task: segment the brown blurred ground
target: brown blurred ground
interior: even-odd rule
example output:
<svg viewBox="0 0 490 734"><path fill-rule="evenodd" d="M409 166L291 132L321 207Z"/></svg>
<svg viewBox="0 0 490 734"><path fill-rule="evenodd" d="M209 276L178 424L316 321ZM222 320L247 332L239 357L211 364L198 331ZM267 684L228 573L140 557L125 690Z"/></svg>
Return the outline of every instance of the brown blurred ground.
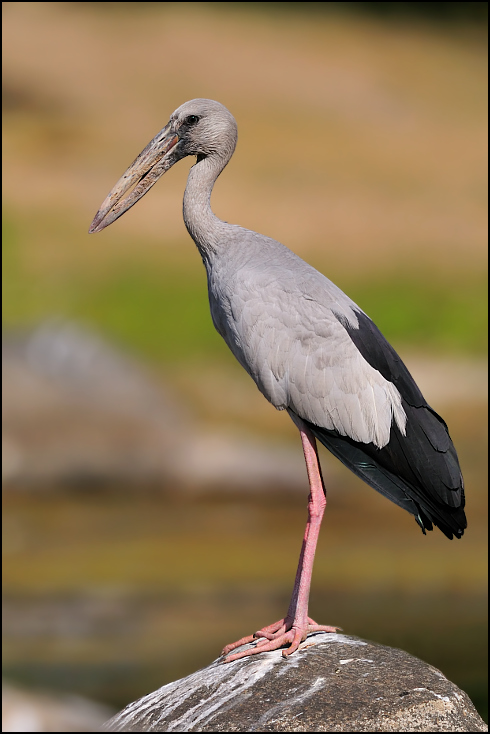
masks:
<svg viewBox="0 0 490 734"><path fill-rule="evenodd" d="M112 268L116 259L130 256L123 244L138 237L138 257L157 261L178 255L170 248L187 239L181 216L181 201L187 166L183 163L121 222L101 237L85 237L87 223L116 178L180 103L196 96L216 98L228 106L238 119L240 139L234 161L217 185L214 201L217 214L283 241L302 256L312 257L336 270L358 268L367 278L370 270L410 264L454 269L482 267L485 261L486 213L486 100L482 93L486 70L484 46L469 39L405 26L383 27L369 20L352 18L264 17L211 10L201 3L154 4L143 12L125 12L115 4L51 3L4 3L4 78L7 110L4 144L5 205L29 222L40 218L26 256L35 269ZM69 220L77 232L75 241L60 241Z"/></svg>

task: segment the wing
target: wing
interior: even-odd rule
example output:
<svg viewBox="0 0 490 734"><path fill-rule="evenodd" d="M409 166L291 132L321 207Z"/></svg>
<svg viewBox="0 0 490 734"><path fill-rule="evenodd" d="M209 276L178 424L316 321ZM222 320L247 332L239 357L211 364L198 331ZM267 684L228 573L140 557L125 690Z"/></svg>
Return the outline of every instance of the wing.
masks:
<svg viewBox="0 0 490 734"><path fill-rule="evenodd" d="M463 483L456 453L443 420L430 408L404 364L370 319L333 283L284 248L278 251L275 243L265 252L263 239L256 260L245 260L239 270L229 271L218 286L221 290L214 299L210 282L211 309L216 327L241 364L250 374L265 397L278 409L286 409L306 422L316 437L349 468L379 492L414 515L422 529L432 529L433 522L449 537L461 537L466 526Z"/></svg>
<svg viewBox="0 0 490 734"><path fill-rule="evenodd" d="M359 442L351 434L343 435L307 420L307 424L318 439L351 470L379 492L414 515L421 528L431 530L434 523L449 538L462 536L466 527L464 487L456 451L444 421L427 403L409 372L395 351L370 319L362 311L356 311L357 327L339 317L354 346L365 361L398 390L406 420L403 431L397 421L393 419L388 442L380 446L372 442Z"/></svg>
<svg viewBox="0 0 490 734"><path fill-rule="evenodd" d="M399 393L395 386L366 360L354 343L344 324L358 327L354 304L328 280L312 269L321 280L313 279L307 282L288 281L283 272L279 288L277 275L269 268L253 278L253 288L249 282L242 296L239 283L235 286L223 327L219 329L236 357L253 378L262 393L277 409L291 409L303 419L328 430L334 430L357 441L382 446L388 442L393 419L404 433L406 420ZM226 299L220 298L221 307Z"/></svg>

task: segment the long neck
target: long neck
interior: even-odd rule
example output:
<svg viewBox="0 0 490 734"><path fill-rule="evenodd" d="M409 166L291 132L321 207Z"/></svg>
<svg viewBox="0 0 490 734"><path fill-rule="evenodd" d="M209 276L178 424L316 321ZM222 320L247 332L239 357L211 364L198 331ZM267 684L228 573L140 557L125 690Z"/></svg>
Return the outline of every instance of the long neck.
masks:
<svg viewBox="0 0 490 734"><path fill-rule="evenodd" d="M183 207L184 222L189 233L195 242L204 260L217 249L220 240L219 236L224 224L211 210L210 200L212 189L217 178L229 161L217 155L211 155L199 159L190 170L184 196Z"/></svg>

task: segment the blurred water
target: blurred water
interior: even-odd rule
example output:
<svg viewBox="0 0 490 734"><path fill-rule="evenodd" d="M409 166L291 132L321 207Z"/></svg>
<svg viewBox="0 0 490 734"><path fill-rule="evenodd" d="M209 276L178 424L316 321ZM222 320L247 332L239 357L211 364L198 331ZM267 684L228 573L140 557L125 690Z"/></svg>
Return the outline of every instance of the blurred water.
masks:
<svg viewBox="0 0 490 734"><path fill-rule="evenodd" d="M4 675L21 683L80 693L119 707L166 683L188 674L216 659L223 645L282 616L287 608L305 519L305 498L292 496L280 503L278 498L234 497L194 498L173 496L156 491L129 492L114 490L6 494L4 509ZM456 569L452 575L442 569L444 555L452 565L451 552L462 555L464 564L475 554L476 539L458 547L441 536L423 537L407 516L385 502L388 514L377 518L357 497L358 515L352 508L349 498L330 508L317 556L310 607L311 614L321 622L340 626L348 633L404 649L434 665L469 694L483 717L486 713L486 594L481 585ZM415 566L413 579L406 569Z"/></svg>

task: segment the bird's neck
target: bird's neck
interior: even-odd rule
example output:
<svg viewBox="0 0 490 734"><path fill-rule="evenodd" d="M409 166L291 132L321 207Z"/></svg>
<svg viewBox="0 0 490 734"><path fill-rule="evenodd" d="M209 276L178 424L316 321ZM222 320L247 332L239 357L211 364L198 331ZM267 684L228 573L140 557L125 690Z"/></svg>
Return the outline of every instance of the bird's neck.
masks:
<svg viewBox="0 0 490 734"><path fill-rule="evenodd" d="M225 225L211 210L210 199L214 183L228 161L217 156L201 157L190 170L184 196L183 207L184 221L187 229L197 246L204 260L208 259L217 249L222 238L222 230Z"/></svg>

